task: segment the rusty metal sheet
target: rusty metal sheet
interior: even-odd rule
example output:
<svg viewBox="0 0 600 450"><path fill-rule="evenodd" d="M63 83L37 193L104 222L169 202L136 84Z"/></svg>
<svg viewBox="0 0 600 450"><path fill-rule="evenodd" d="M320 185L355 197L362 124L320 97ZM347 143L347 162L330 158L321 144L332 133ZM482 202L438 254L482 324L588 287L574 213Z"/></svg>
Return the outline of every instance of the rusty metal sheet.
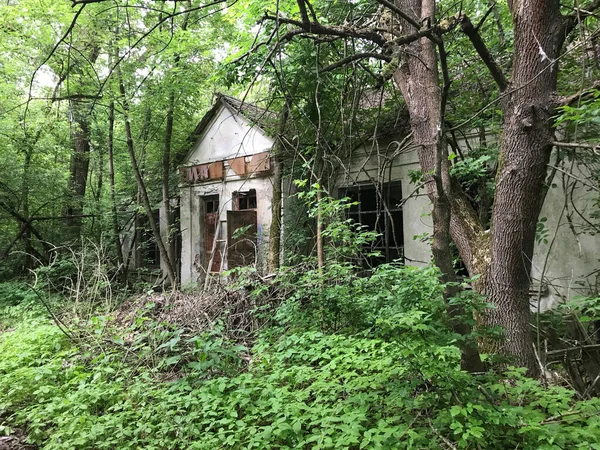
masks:
<svg viewBox="0 0 600 450"><path fill-rule="evenodd" d="M246 174L246 168L245 157L241 157L235 158L228 161L231 168L236 174L241 176Z"/></svg>
<svg viewBox="0 0 600 450"><path fill-rule="evenodd" d="M257 173L269 171L271 167L270 160L270 152L264 152L253 155L247 166L248 173Z"/></svg>
<svg viewBox="0 0 600 450"><path fill-rule="evenodd" d="M224 162L222 161L218 161L212 163L208 165L208 178L211 180L218 180L223 179L224 171Z"/></svg>

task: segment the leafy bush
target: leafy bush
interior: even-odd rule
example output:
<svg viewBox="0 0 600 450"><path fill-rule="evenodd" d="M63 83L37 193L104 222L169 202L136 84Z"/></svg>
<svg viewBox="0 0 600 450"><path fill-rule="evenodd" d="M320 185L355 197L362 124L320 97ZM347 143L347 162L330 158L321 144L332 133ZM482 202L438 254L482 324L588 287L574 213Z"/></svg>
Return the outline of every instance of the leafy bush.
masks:
<svg viewBox="0 0 600 450"><path fill-rule="evenodd" d="M371 277L359 278L346 266L331 266L311 283L309 275L288 274L277 283L294 282L298 287L277 313L277 326L268 329L249 352L226 339L216 326L212 332L190 337L167 324L153 322L143 310L127 328L114 328L107 317L95 317L88 326L87 338L75 345L50 323L25 324L0 336L0 416L11 413L11 423L28 427L29 439L45 450L126 449L409 449L469 448L514 449L600 448L600 400L579 401L570 389L544 386L517 370L475 377L461 371L457 337L446 324L446 315L436 271L391 265L378 268Z"/></svg>

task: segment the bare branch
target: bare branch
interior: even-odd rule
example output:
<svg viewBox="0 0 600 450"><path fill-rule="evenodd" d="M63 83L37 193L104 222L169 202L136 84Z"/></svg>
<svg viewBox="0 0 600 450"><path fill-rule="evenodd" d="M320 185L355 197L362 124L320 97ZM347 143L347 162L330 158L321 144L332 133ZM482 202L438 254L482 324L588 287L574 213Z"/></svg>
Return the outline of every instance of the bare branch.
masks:
<svg viewBox="0 0 600 450"><path fill-rule="evenodd" d="M594 0L581 8L574 8L574 13L564 18L564 24L562 30L559 31L565 37L571 33L575 28L578 22L592 15L594 11L600 8L600 0Z"/></svg>
<svg viewBox="0 0 600 450"><path fill-rule="evenodd" d="M283 17L279 15L275 16L271 15L267 12L263 17L263 20L270 20L285 24L294 25L305 32L317 35L321 35L345 37L353 37L370 41L382 47L385 45L386 41L380 34L369 28L363 29L359 29L347 26L324 26L318 23L312 22L305 22Z"/></svg>
<svg viewBox="0 0 600 450"><path fill-rule="evenodd" d="M559 147L566 148L585 149L592 150L595 154L600 155L600 144L573 143L561 142L553 142L552 144L555 146Z"/></svg>
<svg viewBox="0 0 600 450"><path fill-rule="evenodd" d="M368 52L364 52L351 55L340 60L328 66L321 70L321 72L327 72L343 66L352 62L368 58L373 58L383 60L388 62L392 62L392 57L380 53Z"/></svg>
<svg viewBox="0 0 600 450"><path fill-rule="evenodd" d="M555 105L557 107L564 106L568 106L578 102L580 100L585 100L589 98L594 90L600 89L600 80L596 80L591 86L575 94L569 96L565 96L559 97Z"/></svg>
<svg viewBox="0 0 600 450"><path fill-rule="evenodd" d="M507 89L508 83L501 69L493 57L476 29L468 17L463 14L460 18L461 29L469 39L482 60L487 67L498 86L501 92Z"/></svg>

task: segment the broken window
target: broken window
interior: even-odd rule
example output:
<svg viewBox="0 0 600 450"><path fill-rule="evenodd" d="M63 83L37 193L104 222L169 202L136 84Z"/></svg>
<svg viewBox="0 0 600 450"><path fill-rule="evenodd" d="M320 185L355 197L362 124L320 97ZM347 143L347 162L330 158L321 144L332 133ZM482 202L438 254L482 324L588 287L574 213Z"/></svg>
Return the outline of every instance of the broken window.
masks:
<svg viewBox="0 0 600 450"><path fill-rule="evenodd" d="M227 237L228 245L227 264L229 269L253 264L256 260L257 242L257 216L256 211L250 210L242 210L238 211L227 211Z"/></svg>
<svg viewBox="0 0 600 450"><path fill-rule="evenodd" d="M234 192L234 205L236 211L248 210L252 210L257 208L257 203L256 190L252 189L245 192Z"/></svg>
<svg viewBox="0 0 600 450"><path fill-rule="evenodd" d="M218 196L206 196L208 197L204 197L204 200L206 209L206 213L217 213L219 209L219 200Z"/></svg>
<svg viewBox="0 0 600 450"><path fill-rule="evenodd" d="M367 263L373 267L386 262L403 259L404 255L403 217L401 205L402 197L400 181L381 185L365 184L344 188L340 190L341 197L348 197L354 203L348 211L348 217L354 219L355 222L366 226L369 231L374 231L379 234L368 250L372 252L377 252L380 256L369 257Z"/></svg>

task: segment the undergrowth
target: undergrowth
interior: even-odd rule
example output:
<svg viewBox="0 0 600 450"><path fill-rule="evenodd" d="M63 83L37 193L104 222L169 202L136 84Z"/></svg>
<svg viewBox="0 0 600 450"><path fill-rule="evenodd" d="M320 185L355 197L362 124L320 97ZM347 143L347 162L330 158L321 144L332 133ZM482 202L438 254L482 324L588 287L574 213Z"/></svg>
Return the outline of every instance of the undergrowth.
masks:
<svg viewBox="0 0 600 450"><path fill-rule="evenodd" d="M285 292L287 297L248 349L231 340L217 322L212 329L192 335L172 324L154 321L150 308L140 308L134 321L120 327L110 316L96 316L82 326L75 339L68 337L36 308L23 299L2 302L0 320L4 324L7 310L14 319L20 307L31 313L0 336L0 417L8 417L1 430L10 433L10 426L26 427L31 442L46 450L125 449L403 449L483 448L492 449L600 449L600 402L596 399L579 401L571 390L557 386L544 386L517 370L473 376L460 370L459 336L450 331L436 271L390 265L379 268L369 277L357 277L350 266L332 265L324 270L293 271L284 269L268 290L256 283L252 296L272 295L272 291ZM466 304L468 310L482 305Z"/></svg>

